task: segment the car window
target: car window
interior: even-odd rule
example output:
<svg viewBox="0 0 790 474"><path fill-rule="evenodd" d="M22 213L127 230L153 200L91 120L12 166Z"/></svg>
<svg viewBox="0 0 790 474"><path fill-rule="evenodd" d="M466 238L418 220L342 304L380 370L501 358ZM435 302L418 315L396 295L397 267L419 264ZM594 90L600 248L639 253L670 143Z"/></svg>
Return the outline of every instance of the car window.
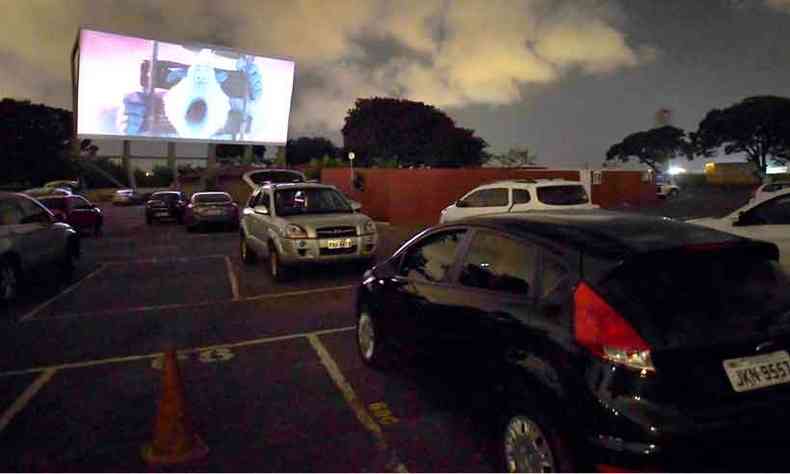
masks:
<svg viewBox="0 0 790 474"><path fill-rule="evenodd" d="M60 198L43 198L38 201L50 209L65 210L67 202L66 199Z"/></svg>
<svg viewBox="0 0 790 474"><path fill-rule="evenodd" d="M747 212L741 219L740 222L743 225L785 225L790 224L790 195L786 195L775 198L760 205Z"/></svg>
<svg viewBox="0 0 790 474"><path fill-rule="evenodd" d="M541 273L541 299L548 300L554 300L559 294L563 294L571 282L571 278L567 269L557 261L549 257L544 254L543 259L543 265Z"/></svg>
<svg viewBox="0 0 790 474"><path fill-rule="evenodd" d="M526 296L531 296L537 258L537 252L534 246L499 235L488 232L481 232L475 235L465 259L459 280L462 285L477 288Z"/></svg>
<svg viewBox="0 0 790 474"><path fill-rule="evenodd" d="M400 274L408 278L433 282L438 282L442 281L453 264L458 247L466 231L461 229L433 234L416 243L406 251L401 264Z"/></svg>
<svg viewBox="0 0 790 474"><path fill-rule="evenodd" d="M247 207L253 208L257 205L259 198L262 193L263 192L256 192L258 193L253 193L250 197L247 204Z"/></svg>
<svg viewBox="0 0 790 474"><path fill-rule="evenodd" d="M69 197L68 199L72 209L90 209L91 207L87 200L81 197Z"/></svg>
<svg viewBox="0 0 790 474"><path fill-rule="evenodd" d="M485 189L474 192L465 198L463 201L466 207L490 207L507 206L509 201L508 198L508 188L492 188L490 189Z"/></svg>
<svg viewBox="0 0 790 474"><path fill-rule="evenodd" d="M212 193L210 194L202 194L195 197L195 203L201 204L208 203L227 203L231 201L231 199L229 195L222 193Z"/></svg>
<svg viewBox="0 0 790 474"><path fill-rule="evenodd" d="M266 183L283 183L304 182L304 178L301 174L287 171L259 171L261 172L252 173L249 177L250 180L259 185Z"/></svg>
<svg viewBox="0 0 790 474"><path fill-rule="evenodd" d="M542 186L537 188L538 200L542 203L550 205L570 205L585 204L589 202L588 196L584 187L580 185L558 185L554 186Z"/></svg>
<svg viewBox="0 0 790 474"><path fill-rule="evenodd" d="M263 206L270 210L270 196L268 192L262 192L259 197L257 205Z"/></svg>
<svg viewBox="0 0 790 474"><path fill-rule="evenodd" d="M513 204L522 204L529 203L531 199L530 192L524 189L512 189L513 197Z"/></svg>
<svg viewBox="0 0 790 474"><path fill-rule="evenodd" d="M291 189L276 190L274 200L277 216L284 216L302 214L339 213L352 213L353 211L348 202L338 191L328 188L291 188Z"/></svg>
<svg viewBox="0 0 790 474"><path fill-rule="evenodd" d="M15 225L20 223L22 217L21 210L16 203L14 199L4 199L0 201L0 225Z"/></svg>
<svg viewBox="0 0 790 474"><path fill-rule="evenodd" d="M50 223L51 221L50 213L42 206L35 202L29 199L20 199L18 203L22 213L20 224L41 223Z"/></svg>
<svg viewBox="0 0 790 474"><path fill-rule="evenodd" d="M773 327L786 329L790 323L790 280L777 263L758 255L747 254L738 249L727 252L704 253L699 255L687 255L652 257L626 265L615 272L605 284L623 307L636 309L623 314L633 314L633 322L670 344L697 342L708 342L718 337L744 336L769 330Z"/></svg>

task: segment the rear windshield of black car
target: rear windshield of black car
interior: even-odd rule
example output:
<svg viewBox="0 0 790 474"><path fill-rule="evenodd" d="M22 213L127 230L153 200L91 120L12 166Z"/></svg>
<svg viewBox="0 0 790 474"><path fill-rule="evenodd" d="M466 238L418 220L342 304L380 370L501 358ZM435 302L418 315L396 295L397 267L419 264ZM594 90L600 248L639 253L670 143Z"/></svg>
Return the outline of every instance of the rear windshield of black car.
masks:
<svg viewBox="0 0 790 474"><path fill-rule="evenodd" d="M669 258L665 256L645 259L621 268L605 285L624 310L624 314L646 338L670 346L707 343L722 339L767 333L790 331L790 279L775 261L741 250L732 250L725 252L708 252L697 255L684 254Z"/></svg>
<svg viewBox="0 0 790 474"><path fill-rule="evenodd" d="M167 202L177 201L179 197L180 196L176 193L160 193L156 194L153 194L151 197L152 200L159 200Z"/></svg>
<svg viewBox="0 0 790 474"><path fill-rule="evenodd" d="M585 204L589 202L587 194L583 186L571 185L559 185L557 186L541 186L537 188L537 192L539 201L545 204L552 205L570 205Z"/></svg>
<svg viewBox="0 0 790 474"><path fill-rule="evenodd" d="M273 183L284 183L303 182L304 180L300 174L296 173L281 171L265 171L250 175L250 179L256 184Z"/></svg>
<svg viewBox="0 0 790 474"><path fill-rule="evenodd" d="M220 194L208 194L206 195L200 195L195 197L195 202L199 204L231 203L231 200L229 196Z"/></svg>
<svg viewBox="0 0 790 474"><path fill-rule="evenodd" d="M320 188L308 188L304 189L296 189L278 190L275 194L275 205L277 216L285 216L299 214L344 213L349 213L353 212L348 202L339 192L332 189Z"/></svg>
<svg viewBox="0 0 790 474"><path fill-rule="evenodd" d="M51 199L41 199L39 200L43 205L49 209L66 210L66 199L55 199L49 198Z"/></svg>

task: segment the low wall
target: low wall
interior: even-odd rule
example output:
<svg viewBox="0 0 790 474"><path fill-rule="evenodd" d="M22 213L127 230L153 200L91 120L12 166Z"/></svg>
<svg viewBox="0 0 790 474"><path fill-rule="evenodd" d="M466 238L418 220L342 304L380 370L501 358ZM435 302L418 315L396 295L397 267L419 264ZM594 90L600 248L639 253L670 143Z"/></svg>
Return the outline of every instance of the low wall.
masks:
<svg viewBox="0 0 790 474"><path fill-rule="evenodd" d="M508 179L528 179L557 178L575 181L580 181L580 172L576 170L517 169L509 168L435 169L359 169L354 172L364 178L364 191L352 189L350 172L349 168L327 168L322 171L322 183L334 185L362 204L362 211L377 220L387 221L393 224L433 224L437 222L442 209L476 186L493 181Z"/></svg>

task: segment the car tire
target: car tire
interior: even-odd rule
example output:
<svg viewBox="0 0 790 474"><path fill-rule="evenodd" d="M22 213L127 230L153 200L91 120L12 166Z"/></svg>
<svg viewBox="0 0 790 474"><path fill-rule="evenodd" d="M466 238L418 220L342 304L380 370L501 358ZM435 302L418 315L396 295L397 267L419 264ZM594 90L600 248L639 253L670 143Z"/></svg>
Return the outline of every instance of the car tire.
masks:
<svg viewBox="0 0 790 474"><path fill-rule="evenodd" d="M151 216L147 215L146 216L146 224L150 226L151 225L153 224L153 218Z"/></svg>
<svg viewBox="0 0 790 474"><path fill-rule="evenodd" d="M257 259L257 256L251 248L250 250L246 237L242 232L240 240L240 254L242 262L245 264L251 265L255 263Z"/></svg>
<svg viewBox="0 0 790 474"><path fill-rule="evenodd" d="M103 224L99 223L94 226L93 232L93 236L97 238L102 236L103 232Z"/></svg>
<svg viewBox="0 0 790 474"><path fill-rule="evenodd" d="M21 273L19 269L19 266L13 259L7 258L0 258L0 304L7 304L13 302L18 296L20 288Z"/></svg>
<svg viewBox="0 0 790 474"><path fill-rule="evenodd" d="M77 261L79 258L79 253L77 245L74 241L70 241L67 245L66 254L59 266L60 276L64 282L70 282L73 278L76 269Z"/></svg>
<svg viewBox="0 0 790 474"><path fill-rule="evenodd" d="M392 345L381 325L370 309L369 305L363 303L359 307L357 317L357 322L356 339L358 352L363 362L367 365L378 370L383 370L390 369L397 365L398 359L395 355Z"/></svg>
<svg viewBox="0 0 790 474"><path fill-rule="evenodd" d="M572 452L566 438L562 435L545 410L541 410L534 401L523 400L517 403L510 403L511 407L506 413L501 424L498 446L500 465L500 469L504 472L572 472L576 470Z"/></svg>
<svg viewBox="0 0 790 474"><path fill-rule="evenodd" d="M291 269L282 264L279 254L274 244L270 243L269 248L268 265L271 276L277 282L281 282L288 281L291 276Z"/></svg>

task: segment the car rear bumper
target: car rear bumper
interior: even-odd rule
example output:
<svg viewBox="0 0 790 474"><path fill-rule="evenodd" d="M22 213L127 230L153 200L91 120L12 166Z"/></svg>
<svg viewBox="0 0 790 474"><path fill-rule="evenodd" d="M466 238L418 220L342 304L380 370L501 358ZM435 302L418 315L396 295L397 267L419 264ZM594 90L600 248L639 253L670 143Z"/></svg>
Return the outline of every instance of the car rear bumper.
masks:
<svg viewBox="0 0 790 474"><path fill-rule="evenodd" d="M194 215L193 213L192 220L193 224L233 224L238 222L238 217L232 214L210 215Z"/></svg>
<svg viewBox="0 0 790 474"><path fill-rule="evenodd" d="M345 237L337 239L282 239L278 241L278 249L282 262L289 265L303 263L325 263L371 259L375 254L378 238L377 234L359 236ZM351 246L346 248L329 249L329 242L334 240L343 241L344 245L347 240L351 242Z"/></svg>
<svg viewBox="0 0 790 474"><path fill-rule="evenodd" d="M777 416L767 419L755 419L734 423L729 420L722 420L723 426L711 429L696 427L688 433L662 437L652 441L623 439L607 435L594 435L586 440L583 456L592 469L610 472L662 472L683 471L688 472L711 471L764 472L787 471L788 462L783 455L787 442L786 432L790 416L784 414L782 407L776 406ZM756 413L754 418L761 418Z"/></svg>

